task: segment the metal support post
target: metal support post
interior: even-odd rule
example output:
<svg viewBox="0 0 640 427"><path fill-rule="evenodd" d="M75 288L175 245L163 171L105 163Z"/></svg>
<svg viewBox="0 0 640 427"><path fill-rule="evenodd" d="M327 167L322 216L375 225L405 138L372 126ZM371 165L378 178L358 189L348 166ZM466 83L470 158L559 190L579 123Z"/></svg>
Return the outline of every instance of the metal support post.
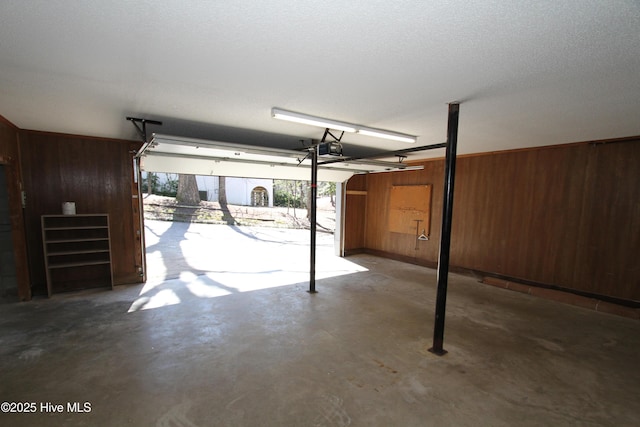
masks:
<svg viewBox="0 0 640 427"><path fill-rule="evenodd" d="M459 103L451 103L449 106L446 153L445 158L444 197L439 255L437 275L437 290L433 342L433 347L428 350L440 357L448 352L443 349L443 344L445 317L449 264L452 222L454 188L459 112Z"/></svg>
<svg viewBox="0 0 640 427"><path fill-rule="evenodd" d="M317 208L317 186L318 156L318 146L316 145L310 150L310 154L312 162L311 172L310 211L310 227L311 231L310 242L310 268L309 289L309 293L316 293L315 284L316 252L316 240L317 218L316 214Z"/></svg>

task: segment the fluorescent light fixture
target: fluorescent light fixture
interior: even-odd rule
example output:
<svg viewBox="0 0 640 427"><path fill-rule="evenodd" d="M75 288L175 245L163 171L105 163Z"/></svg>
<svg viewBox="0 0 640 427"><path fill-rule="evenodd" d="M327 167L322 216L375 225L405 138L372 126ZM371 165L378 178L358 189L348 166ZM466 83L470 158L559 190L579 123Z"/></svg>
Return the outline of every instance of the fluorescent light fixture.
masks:
<svg viewBox="0 0 640 427"><path fill-rule="evenodd" d="M362 127L357 130L359 134L398 141L410 143L415 143L417 138L414 136L393 132L375 129L366 128Z"/></svg>
<svg viewBox="0 0 640 427"><path fill-rule="evenodd" d="M415 143L417 139L416 136L385 130L372 128L356 124L338 121L285 110L274 107L272 110L272 117L279 119L326 128L355 133L359 133L363 135L410 143Z"/></svg>
<svg viewBox="0 0 640 427"><path fill-rule="evenodd" d="M315 126L355 133L356 129L353 125L346 123L329 119L322 118L299 113L292 112L276 108L272 108L272 117L279 119Z"/></svg>

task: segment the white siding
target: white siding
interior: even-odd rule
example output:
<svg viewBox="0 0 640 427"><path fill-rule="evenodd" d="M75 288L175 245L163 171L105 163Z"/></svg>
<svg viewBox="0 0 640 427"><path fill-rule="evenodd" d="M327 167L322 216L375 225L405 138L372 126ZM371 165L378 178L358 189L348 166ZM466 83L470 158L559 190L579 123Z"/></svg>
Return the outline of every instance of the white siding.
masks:
<svg viewBox="0 0 640 427"><path fill-rule="evenodd" d="M229 204L246 206L251 206L251 193L257 187L262 187L268 192L268 206L273 208L273 179L244 178L226 177L225 181L226 185L227 201ZM196 179L199 191L207 191L207 200L215 202L219 201L219 177L215 176L203 176L197 175ZM157 173L159 186L167 181L167 174L163 173ZM143 179L146 179L147 173L142 172ZM177 177L176 173L170 175Z"/></svg>

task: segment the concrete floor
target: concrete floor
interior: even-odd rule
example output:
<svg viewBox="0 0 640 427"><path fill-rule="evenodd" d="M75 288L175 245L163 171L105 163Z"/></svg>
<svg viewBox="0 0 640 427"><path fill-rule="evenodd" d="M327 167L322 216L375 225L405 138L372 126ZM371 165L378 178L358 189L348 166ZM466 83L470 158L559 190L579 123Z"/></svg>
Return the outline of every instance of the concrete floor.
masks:
<svg viewBox="0 0 640 427"><path fill-rule="evenodd" d="M446 355L440 358L426 351L431 346L436 275L434 270L365 255L341 259L333 257L331 236L319 237L317 295L307 294L308 232L287 232L280 230L149 222L147 232L149 280L146 285L118 287L113 291L87 291L28 302L0 305L0 402L35 402L36 413L0 414L0 425L137 426L534 426L546 425L637 426L640 418L640 321L599 313L480 284L473 278L451 274L445 336ZM90 412L71 413L67 402L90 403ZM42 403L63 404L63 413L44 413Z"/></svg>

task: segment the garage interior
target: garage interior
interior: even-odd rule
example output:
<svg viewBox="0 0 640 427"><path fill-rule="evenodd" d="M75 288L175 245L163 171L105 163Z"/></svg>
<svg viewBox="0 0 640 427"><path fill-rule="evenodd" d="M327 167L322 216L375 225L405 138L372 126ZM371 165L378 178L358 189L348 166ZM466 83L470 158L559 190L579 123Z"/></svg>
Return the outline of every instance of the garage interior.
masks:
<svg viewBox="0 0 640 427"><path fill-rule="evenodd" d="M572 1L519 5L458 2L302 2L291 8L271 0L260 3L139 2L3 2L0 6L0 158L2 169L2 268L0 276L0 401L17 403L0 418L11 425L479 425L635 425L640 414L640 372L636 367L640 344L640 132L640 5L633 0L611 3ZM219 245L199 251L215 253L217 264L196 271L185 256L179 276L158 280L146 259L139 172L159 167L212 175L270 175L227 159L191 153L205 148L194 140L238 151L240 158L253 150L306 154L324 138L328 129L344 154L318 159L346 173L340 182L339 239L318 244L318 293L308 293L308 244L269 246L268 240L231 231L225 245L237 238L250 254L283 252L255 270ZM50 292L46 221L66 221L61 205L72 200L88 228L105 230L95 222L108 217L110 290L101 287L79 292ZM431 353L446 209L448 115L451 105L460 105L446 292L445 355ZM274 107L366 128L417 136L413 143L274 119ZM150 288L178 295L180 303L143 307L140 297ZM310 177L309 159L298 165L267 164L273 178L288 171ZM239 276L250 283L267 282L274 286L243 290ZM18 413L17 402L37 404L34 413ZM147 121L143 138L127 117ZM182 141L160 156L168 135ZM421 212L420 222L405 217L407 209Z"/></svg>

